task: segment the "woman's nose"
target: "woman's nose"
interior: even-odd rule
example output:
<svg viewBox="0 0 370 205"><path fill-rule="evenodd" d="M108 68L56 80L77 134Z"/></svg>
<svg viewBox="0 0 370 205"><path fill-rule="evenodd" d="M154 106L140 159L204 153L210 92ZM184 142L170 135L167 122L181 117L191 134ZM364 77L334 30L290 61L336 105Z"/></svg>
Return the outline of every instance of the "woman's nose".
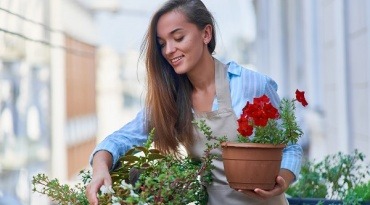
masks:
<svg viewBox="0 0 370 205"><path fill-rule="evenodd" d="M165 46L165 54L167 55L172 53L175 52L176 48L175 47L172 43L167 43Z"/></svg>

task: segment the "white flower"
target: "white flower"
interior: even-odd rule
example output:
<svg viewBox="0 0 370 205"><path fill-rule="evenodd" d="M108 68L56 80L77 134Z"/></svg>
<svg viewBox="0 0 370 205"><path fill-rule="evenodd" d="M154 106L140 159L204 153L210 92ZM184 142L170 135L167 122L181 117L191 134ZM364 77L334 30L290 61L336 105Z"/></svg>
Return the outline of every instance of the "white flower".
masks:
<svg viewBox="0 0 370 205"><path fill-rule="evenodd" d="M111 185L107 187L108 186L102 185L100 189L101 193L104 194L111 194L115 193Z"/></svg>
<svg viewBox="0 0 370 205"><path fill-rule="evenodd" d="M136 197L139 197L138 194L137 194L132 190L130 190L130 196L138 198Z"/></svg>
<svg viewBox="0 0 370 205"><path fill-rule="evenodd" d="M138 194L136 194L133 190L133 186L131 184L127 184L124 179L123 181L122 179L121 183L121 187L125 189L129 189L130 191L130 196L138 198L136 197L139 197Z"/></svg>
<svg viewBox="0 0 370 205"><path fill-rule="evenodd" d="M134 187L130 184L127 184L124 179L123 181L122 179L121 183L121 187L125 189L129 189L132 190L133 188Z"/></svg>
<svg viewBox="0 0 370 205"><path fill-rule="evenodd" d="M121 202L121 198L113 196L112 197L112 205L121 205L120 200Z"/></svg>

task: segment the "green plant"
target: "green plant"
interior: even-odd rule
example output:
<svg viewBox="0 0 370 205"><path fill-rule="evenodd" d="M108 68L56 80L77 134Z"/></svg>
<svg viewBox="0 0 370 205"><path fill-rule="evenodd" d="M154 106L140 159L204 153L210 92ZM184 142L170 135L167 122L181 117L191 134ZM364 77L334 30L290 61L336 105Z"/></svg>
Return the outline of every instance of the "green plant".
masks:
<svg viewBox="0 0 370 205"><path fill-rule="evenodd" d="M296 183L289 187L286 193L291 196L295 197L304 198L324 198L327 196L328 192L326 184L326 180L321 176L321 165L322 164L313 162L307 161L306 161L302 166L299 179Z"/></svg>
<svg viewBox="0 0 370 205"><path fill-rule="evenodd" d="M253 99L253 103L247 102L238 121L238 133L239 131L238 140L240 142L244 142L277 144L281 144L296 143L303 133L296 120L295 112L295 101L300 102L303 106L307 106L308 104L304 96L304 91L295 90L296 98L291 100L283 98L280 103L279 110L272 105L268 96L264 95Z"/></svg>
<svg viewBox="0 0 370 205"><path fill-rule="evenodd" d="M119 159L120 164L119 168L111 172L112 182L112 187L107 187L103 186L98 194L99 204L106 204L118 205L131 204L186 204L190 203L199 204L207 204L208 195L203 185L212 181L211 170L213 169L212 160L216 157L209 152L214 149L219 147L222 142L226 141L225 137L219 138L213 137L210 128L205 125L204 121L194 122L205 135L208 141L204 155L200 161L195 161L187 157L180 159L173 155L163 155L156 149L150 148L152 141L154 130L149 134L148 140L144 146L140 146L134 147ZM91 179L91 174L87 171L82 171L83 180L83 184L73 188L67 185L61 185L57 179L50 180L46 175L42 174L35 176L32 181L34 188L34 192L38 192L46 195L59 204L74 204L83 205L88 204L85 194L85 187Z"/></svg>
<svg viewBox="0 0 370 205"><path fill-rule="evenodd" d="M293 197L306 198L325 198L343 200L345 204L353 204L357 201L360 201L366 198L369 191L370 184L364 184L363 180L370 174L369 167L363 164L365 156L356 149L352 154L344 154L341 152L331 155L326 156L321 162L312 162L308 161L304 163L298 181L289 187L287 194Z"/></svg>
<svg viewBox="0 0 370 205"><path fill-rule="evenodd" d="M365 155L356 150L351 154L346 155L340 152L338 154L326 157L323 164L323 171L322 175L329 183L329 187L332 191L331 196L336 196L341 199L343 199L347 193L347 191L353 189L355 185L360 183L364 178L370 174L368 168L364 169L363 165L360 163L364 161Z"/></svg>
<svg viewBox="0 0 370 205"><path fill-rule="evenodd" d="M32 185L33 183L33 191L49 196L52 200L58 202L58 204L63 205L75 204L78 205L90 205L85 195L85 184L89 181L91 176L89 171L81 171L79 176L82 176L82 182L84 183L79 183L72 187L72 186L65 184L61 184L58 179L54 179L50 180L49 177L44 174L38 174L35 176L33 176Z"/></svg>
<svg viewBox="0 0 370 205"><path fill-rule="evenodd" d="M343 201L344 201L344 204L359 205L362 203L360 202L370 201L370 181L366 182L368 183L362 183L358 185L355 185L353 189L348 190L348 192Z"/></svg>

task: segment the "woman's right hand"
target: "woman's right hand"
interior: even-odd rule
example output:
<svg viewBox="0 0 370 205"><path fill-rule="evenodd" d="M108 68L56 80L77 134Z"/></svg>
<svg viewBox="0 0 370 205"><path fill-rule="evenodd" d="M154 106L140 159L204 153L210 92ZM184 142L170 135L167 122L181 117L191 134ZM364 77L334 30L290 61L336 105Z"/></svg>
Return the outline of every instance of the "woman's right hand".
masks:
<svg viewBox="0 0 370 205"><path fill-rule="evenodd" d="M106 151L100 151L96 153L95 154L93 158L93 171L92 178L90 182L87 186L86 189L86 193L85 193L89 202L89 204L94 205L98 205L98 203L97 194L101 186L104 185L108 187L112 185L112 180L109 172L110 168L112 165L112 157L110 153Z"/></svg>

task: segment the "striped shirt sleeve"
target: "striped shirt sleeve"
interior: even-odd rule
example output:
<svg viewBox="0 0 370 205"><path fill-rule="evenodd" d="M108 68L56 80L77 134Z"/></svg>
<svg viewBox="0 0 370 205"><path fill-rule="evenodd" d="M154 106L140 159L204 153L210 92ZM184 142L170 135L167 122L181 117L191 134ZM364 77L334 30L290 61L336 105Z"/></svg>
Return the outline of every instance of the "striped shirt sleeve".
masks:
<svg viewBox="0 0 370 205"><path fill-rule="evenodd" d="M92 166L92 159L95 153L101 150L106 150L112 155L113 159L113 165L111 169L114 169L120 157L120 156L124 155L127 151L135 145L141 145L146 142L148 134L144 126L144 112L140 111L134 119L130 122L118 130L107 136L103 141L98 144L92 153L89 161Z"/></svg>

